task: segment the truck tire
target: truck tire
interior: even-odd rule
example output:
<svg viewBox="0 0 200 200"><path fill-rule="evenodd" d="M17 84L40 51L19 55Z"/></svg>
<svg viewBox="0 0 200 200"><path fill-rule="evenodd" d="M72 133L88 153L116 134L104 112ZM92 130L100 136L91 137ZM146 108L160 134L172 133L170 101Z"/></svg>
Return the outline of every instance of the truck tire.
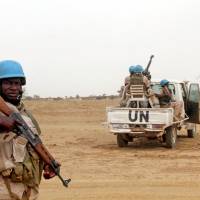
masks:
<svg viewBox="0 0 200 200"><path fill-rule="evenodd" d="M195 138L197 136L196 125L195 125L193 129L189 129L187 130L188 138Z"/></svg>
<svg viewBox="0 0 200 200"><path fill-rule="evenodd" d="M167 148L175 148L176 144L177 136L177 128L175 127L169 126L171 127L166 128L165 132L166 136L165 138L166 140L166 144Z"/></svg>
<svg viewBox="0 0 200 200"><path fill-rule="evenodd" d="M118 147L126 147L128 145L128 141L124 139L122 134L117 134L117 143Z"/></svg>

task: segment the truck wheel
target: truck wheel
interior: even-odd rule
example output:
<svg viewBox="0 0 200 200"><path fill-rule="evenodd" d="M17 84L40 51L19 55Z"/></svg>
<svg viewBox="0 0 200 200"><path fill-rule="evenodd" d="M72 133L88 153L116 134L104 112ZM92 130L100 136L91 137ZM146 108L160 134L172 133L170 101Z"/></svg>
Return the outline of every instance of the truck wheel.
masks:
<svg viewBox="0 0 200 200"><path fill-rule="evenodd" d="M162 137L164 144L166 141L166 134L163 134Z"/></svg>
<svg viewBox="0 0 200 200"><path fill-rule="evenodd" d="M193 138L197 136L196 125L195 125L193 129L189 129L187 130L188 138Z"/></svg>
<svg viewBox="0 0 200 200"><path fill-rule="evenodd" d="M118 147L126 147L128 145L128 141L124 139L122 134L117 134L117 143Z"/></svg>
<svg viewBox="0 0 200 200"><path fill-rule="evenodd" d="M169 148L175 148L176 144L177 136L177 131L176 127L171 127L173 126L169 127L165 130L166 134L165 132L166 136L165 140L166 138L166 146Z"/></svg>

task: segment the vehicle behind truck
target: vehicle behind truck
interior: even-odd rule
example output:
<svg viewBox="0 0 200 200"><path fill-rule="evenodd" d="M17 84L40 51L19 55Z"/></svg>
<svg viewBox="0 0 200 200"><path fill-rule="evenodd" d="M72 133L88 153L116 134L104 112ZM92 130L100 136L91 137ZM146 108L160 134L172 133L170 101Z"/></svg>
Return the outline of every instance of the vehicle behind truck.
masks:
<svg viewBox="0 0 200 200"><path fill-rule="evenodd" d="M110 132L117 136L117 143L119 147L123 147L127 146L129 142L134 142L135 138L144 137L150 139L158 139L161 143L165 143L167 148L173 148L176 146L177 138L177 130L184 128L187 130L188 137L195 137L197 133L196 130L196 124L200 124L200 92L198 83L190 83L186 82L170 81L169 87L175 100L175 101L183 103L182 109L182 113L186 114L180 119L174 119L174 108L159 108L159 106L153 107L149 106L146 108L139 107L141 99L135 98L137 99L132 98L129 102L129 105L135 105L137 106L119 107L111 107L107 108L107 121ZM161 89L160 83L154 80L151 84L151 88L154 93L159 93Z"/></svg>

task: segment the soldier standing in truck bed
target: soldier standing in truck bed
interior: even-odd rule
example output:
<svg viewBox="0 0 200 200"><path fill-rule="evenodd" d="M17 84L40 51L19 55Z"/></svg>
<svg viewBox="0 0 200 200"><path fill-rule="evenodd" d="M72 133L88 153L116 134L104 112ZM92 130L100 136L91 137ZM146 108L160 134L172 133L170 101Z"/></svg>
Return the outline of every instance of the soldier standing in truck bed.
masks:
<svg viewBox="0 0 200 200"><path fill-rule="evenodd" d="M122 98L120 104L121 107L125 107L129 98L129 96L127 95L129 92L131 84L132 85L143 85L143 88L144 92L147 91L150 85L150 82L147 77L143 75L143 71L144 71L143 67L139 65L135 65L137 66L131 66L129 67L129 71L130 75L125 78L125 88L123 92Z"/></svg>
<svg viewBox="0 0 200 200"><path fill-rule="evenodd" d="M125 84L124 88L125 88L123 92L120 104L121 107L126 107L127 102L129 98L129 95L127 95L129 92L131 84L132 85L143 85L143 90L146 100L146 103L143 102L142 108L143 107L148 107L148 103L147 102L149 102L149 106L151 107L158 108L160 107L158 98L155 95L153 91L150 87L150 73L147 74L147 76L145 75L143 67L139 65L135 65L137 66L131 66L129 67L129 71L130 75L125 78L124 84Z"/></svg>

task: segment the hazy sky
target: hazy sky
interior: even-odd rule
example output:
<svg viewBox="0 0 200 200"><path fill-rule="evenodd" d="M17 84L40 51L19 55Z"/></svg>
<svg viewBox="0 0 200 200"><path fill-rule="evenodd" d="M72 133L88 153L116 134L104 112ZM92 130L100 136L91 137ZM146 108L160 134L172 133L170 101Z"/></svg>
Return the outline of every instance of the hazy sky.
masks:
<svg viewBox="0 0 200 200"><path fill-rule="evenodd" d="M37 94L43 97L54 96L73 96L77 94L83 96L101 94L115 94L123 82L125 76L128 75L128 69L130 65L139 64L146 66L150 55L154 53L155 57L150 70L153 78L158 79L162 78L182 80L184 79L195 80L200 74L200 0L78 0L0 0L0 60L7 59L13 59L19 61L23 66L27 79L27 84L26 88L28 95L32 95Z"/></svg>

